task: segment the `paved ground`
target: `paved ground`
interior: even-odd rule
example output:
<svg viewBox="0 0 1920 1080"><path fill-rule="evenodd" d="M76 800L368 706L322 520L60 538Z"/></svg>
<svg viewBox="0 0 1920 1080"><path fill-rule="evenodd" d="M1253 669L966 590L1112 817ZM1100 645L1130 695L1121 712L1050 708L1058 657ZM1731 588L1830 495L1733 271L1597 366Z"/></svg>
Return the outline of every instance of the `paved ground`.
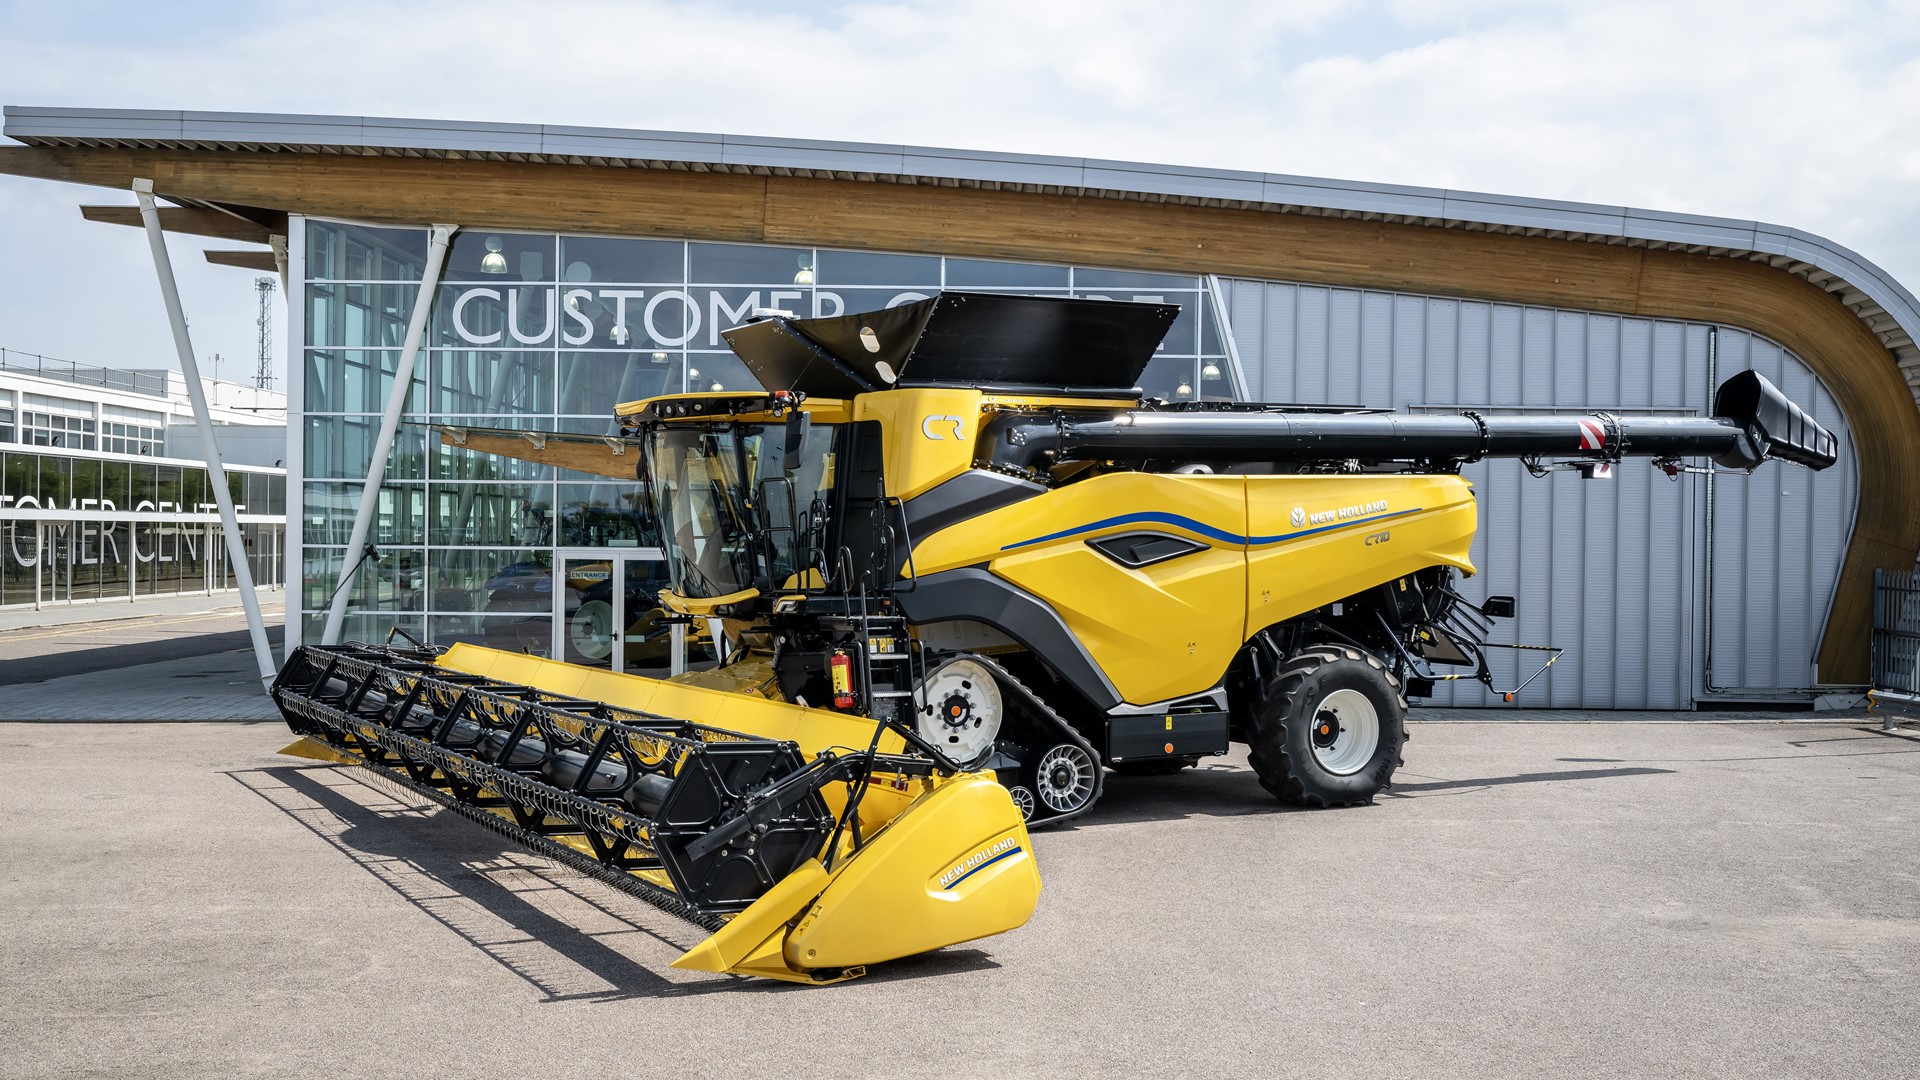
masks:
<svg viewBox="0 0 1920 1080"><path fill-rule="evenodd" d="M355 772L274 756L287 735L275 725L0 725L0 1074L11 1076L739 1076L1476 1076L1906 1077L1920 1060L1920 740L1857 724L1539 724L1419 723L1399 785L1375 807L1333 812L1281 812L1235 760L1166 780L1111 778L1104 802L1077 827L1035 837L1046 888L1035 920L1011 934L888 966L841 988L792 988L670 970L668 963L699 931L590 881L546 866L464 820L357 782Z"/></svg>
<svg viewBox="0 0 1920 1080"><path fill-rule="evenodd" d="M236 594L147 598L137 603L92 603L42 609L10 609L0 612L0 687L34 683L89 672L113 672L132 667L252 647L245 618ZM270 640L277 651L284 634L283 595L262 594L262 609Z"/></svg>

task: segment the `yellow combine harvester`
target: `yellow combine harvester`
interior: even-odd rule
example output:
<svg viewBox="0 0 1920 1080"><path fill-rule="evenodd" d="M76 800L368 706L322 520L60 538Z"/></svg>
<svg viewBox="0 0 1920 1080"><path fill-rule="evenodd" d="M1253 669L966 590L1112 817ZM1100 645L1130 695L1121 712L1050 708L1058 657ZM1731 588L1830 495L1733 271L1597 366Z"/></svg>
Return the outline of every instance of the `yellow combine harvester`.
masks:
<svg viewBox="0 0 1920 1080"><path fill-rule="evenodd" d="M1099 798L1104 770L1170 772L1244 741L1263 785L1287 803L1326 807L1370 801L1400 766L1407 700L1452 677L1492 681L1486 657L1491 620L1512 615L1511 597L1471 604L1453 588L1468 562L1477 509L1460 465L1496 455L1603 477L1628 454L1677 474L1693 456L1748 470L1773 456L1818 469L1834 463L1835 439L1754 372L1721 386L1712 418L1409 416L1339 408L1144 400L1135 383L1178 310L1159 305L950 293L886 311L804 321L773 313L725 335L767 391L674 395L619 406L620 438L447 428L451 444L637 481L662 534L673 584L659 599L676 617L724 626L721 666L662 682L459 644L445 653L352 646L302 648L281 674L274 696L311 751L368 763L540 849L717 929L678 965L819 983L857 974L863 965L1008 930L1030 917L1039 886L1026 828L1081 815Z"/></svg>

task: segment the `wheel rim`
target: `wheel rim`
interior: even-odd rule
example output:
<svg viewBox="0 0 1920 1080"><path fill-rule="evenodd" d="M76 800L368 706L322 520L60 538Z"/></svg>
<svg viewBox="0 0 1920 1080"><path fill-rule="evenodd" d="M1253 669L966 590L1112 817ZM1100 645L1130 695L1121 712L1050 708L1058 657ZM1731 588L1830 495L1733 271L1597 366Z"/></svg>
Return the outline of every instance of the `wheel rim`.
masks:
<svg viewBox="0 0 1920 1080"><path fill-rule="evenodd" d="M605 659L612 654L612 608L605 601L587 601L573 613L569 623L571 645L581 656L595 660Z"/></svg>
<svg viewBox="0 0 1920 1080"><path fill-rule="evenodd" d="M1082 808L1092 796L1095 776L1095 766L1090 756L1079 747L1069 744L1060 744L1048 750L1041 758L1036 771L1036 794L1042 803L1056 813L1068 813Z"/></svg>
<svg viewBox="0 0 1920 1080"><path fill-rule="evenodd" d="M1327 695L1315 709L1310 734L1315 760L1323 769L1336 775L1350 775L1359 771L1371 761L1380 742L1380 723L1377 709L1367 696L1353 689L1338 689Z"/></svg>
<svg viewBox="0 0 1920 1080"><path fill-rule="evenodd" d="M1033 814L1035 804L1033 792L1023 786L1017 785L1009 788L1009 793L1016 807L1019 811L1023 821L1030 820Z"/></svg>

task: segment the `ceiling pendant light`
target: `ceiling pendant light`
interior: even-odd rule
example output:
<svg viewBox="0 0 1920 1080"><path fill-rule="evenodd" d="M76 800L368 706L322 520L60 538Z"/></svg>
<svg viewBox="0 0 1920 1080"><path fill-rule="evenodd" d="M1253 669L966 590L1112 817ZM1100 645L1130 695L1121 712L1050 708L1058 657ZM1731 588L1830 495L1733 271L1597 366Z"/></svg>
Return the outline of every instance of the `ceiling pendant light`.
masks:
<svg viewBox="0 0 1920 1080"><path fill-rule="evenodd" d="M481 272L494 275L506 274L509 268L503 253L503 242L499 236L488 236L485 241L486 254L482 257L480 265Z"/></svg>

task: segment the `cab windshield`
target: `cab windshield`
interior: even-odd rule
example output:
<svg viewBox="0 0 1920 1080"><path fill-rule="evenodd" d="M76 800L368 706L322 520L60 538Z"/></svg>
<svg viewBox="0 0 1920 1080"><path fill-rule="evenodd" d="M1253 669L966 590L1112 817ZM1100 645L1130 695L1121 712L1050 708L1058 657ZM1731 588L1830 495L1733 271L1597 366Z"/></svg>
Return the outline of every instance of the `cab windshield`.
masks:
<svg viewBox="0 0 1920 1080"><path fill-rule="evenodd" d="M647 440L648 474L662 539L678 592L692 598L715 598L750 588L792 587L804 556L796 519L817 497L828 500L833 480L833 425L809 425L793 472L784 471L786 428L785 423L729 423L702 425L681 423L657 425Z"/></svg>

